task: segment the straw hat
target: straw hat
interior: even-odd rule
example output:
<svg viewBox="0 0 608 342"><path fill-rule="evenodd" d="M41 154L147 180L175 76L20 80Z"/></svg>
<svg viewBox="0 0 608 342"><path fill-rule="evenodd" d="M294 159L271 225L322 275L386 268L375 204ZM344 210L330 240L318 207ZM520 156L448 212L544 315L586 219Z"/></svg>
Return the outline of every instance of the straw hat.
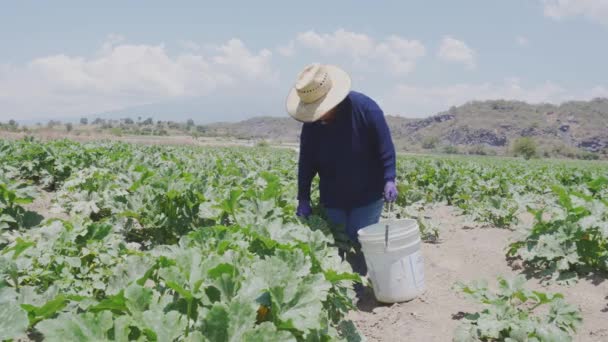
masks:
<svg viewBox="0 0 608 342"><path fill-rule="evenodd" d="M343 70L336 66L319 64L312 64L304 68L304 69L298 76L294 86L290 91L286 103L286 107L289 114L295 119L302 122L313 122L319 119L326 113L345 99L350 92L351 84L350 76Z"/></svg>

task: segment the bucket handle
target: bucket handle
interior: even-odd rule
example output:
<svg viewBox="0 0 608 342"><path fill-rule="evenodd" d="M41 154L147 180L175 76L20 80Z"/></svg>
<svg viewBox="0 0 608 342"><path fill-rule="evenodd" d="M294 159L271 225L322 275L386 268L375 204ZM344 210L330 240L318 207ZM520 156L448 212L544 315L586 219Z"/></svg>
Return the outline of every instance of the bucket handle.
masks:
<svg viewBox="0 0 608 342"><path fill-rule="evenodd" d="M385 253L388 251L389 247L389 225L387 222L385 225ZM389 217L391 217L393 213L393 206L392 202L389 202L388 205Z"/></svg>

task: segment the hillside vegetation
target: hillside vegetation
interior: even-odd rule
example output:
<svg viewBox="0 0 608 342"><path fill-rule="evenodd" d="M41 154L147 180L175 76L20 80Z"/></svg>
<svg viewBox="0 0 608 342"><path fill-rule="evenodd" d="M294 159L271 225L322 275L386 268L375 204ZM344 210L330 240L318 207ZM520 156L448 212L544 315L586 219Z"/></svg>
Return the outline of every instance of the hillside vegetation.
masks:
<svg viewBox="0 0 608 342"><path fill-rule="evenodd" d="M608 159L608 99L599 98L589 101L579 101L567 102L560 105L544 104L535 105L517 101L494 100L490 101L474 101L458 107L454 107L430 117L417 119L386 115L398 151L452 154L505 155L524 155L528 157L561 157L587 159ZM233 123L216 123L205 125L197 124L191 119L186 122L158 121L140 116L137 120L127 118L116 120L97 119L89 121L83 118L79 124L52 122L29 127L21 127L13 120L0 125L0 130L43 134L60 132L88 136L100 133L115 136L131 135L166 136L187 135L195 137L242 139L276 143L298 143L301 124L286 115L285 117L256 117ZM518 146L527 145L526 152L518 151ZM528 151L535 151L532 156Z"/></svg>
<svg viewBox="0 0 608 342"><path fill-rule="evenodd" d="M589 153L605 157L608 152L608 99L595 99L591 101L566 102L558 106L549 104L534 105L523 102L498 100L494 101L478 101L465 104L423 119L411 119L395 116L386 116L397 147L401 151L433 151L447 153L490 154L511 154L514 141L522 137L531 137L539 146L538 152L543 156L587 157L594 158ZM258 117L235 123L219 123L206 126L205 135L220 136L290 142L296 142L299 136L300 124L290 118Z"/></svg>

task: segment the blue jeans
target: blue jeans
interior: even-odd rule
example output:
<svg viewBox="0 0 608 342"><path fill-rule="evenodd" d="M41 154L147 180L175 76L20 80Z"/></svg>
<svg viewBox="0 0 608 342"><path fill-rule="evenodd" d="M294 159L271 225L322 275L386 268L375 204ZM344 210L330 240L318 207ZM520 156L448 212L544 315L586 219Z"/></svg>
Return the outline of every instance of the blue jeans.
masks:
<svg viewBox="0 0 608 342"><path fill-rule="evenodd" d="M384 203L384 199L380 199L362 207L346 210L334 208L326 208L326 212L329 218L334 224L341 225L345 228L347 234L351 241L357 243L358 241L358 237L357 233L360 229L373 224L378 223L383 209Z"/></svg>

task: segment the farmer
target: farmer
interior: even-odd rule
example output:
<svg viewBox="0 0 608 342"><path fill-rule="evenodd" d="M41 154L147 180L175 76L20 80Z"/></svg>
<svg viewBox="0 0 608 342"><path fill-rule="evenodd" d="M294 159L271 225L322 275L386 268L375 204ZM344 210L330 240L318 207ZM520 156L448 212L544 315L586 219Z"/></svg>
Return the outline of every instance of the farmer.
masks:
<svg viewBox="0 0 608 342"><path fill-rule="evenodd" d="M306 217L312 213L310 200L311 182L317 173L320 178L320 200L330 220L335 224L344 226L351 241L358 247L357 233L359 229L378 222L385 202L394 202L398 196L395 181L395 150L383 112L372 99L363 94L350 90L351 80L348 74L337 66L313 64L308 66L299 74L295 84L288 96L286 105L288 113L295 119L304 123L301 130L298 175L298 199L297 216Z"/></svg>

